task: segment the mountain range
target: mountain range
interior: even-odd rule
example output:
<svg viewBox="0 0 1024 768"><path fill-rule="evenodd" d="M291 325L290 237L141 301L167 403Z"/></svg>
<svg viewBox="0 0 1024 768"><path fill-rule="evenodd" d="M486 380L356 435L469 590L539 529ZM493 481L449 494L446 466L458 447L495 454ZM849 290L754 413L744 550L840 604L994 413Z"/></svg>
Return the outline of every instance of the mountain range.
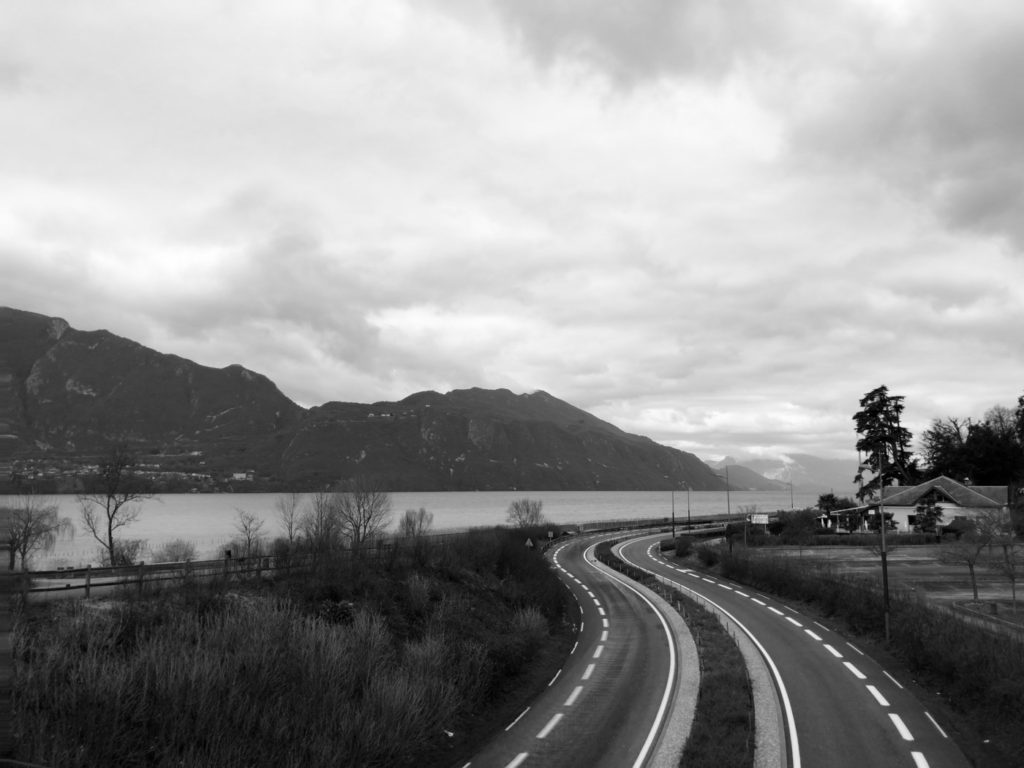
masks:
<svg viewBox="0 0 1024 768"><path fill-rule="evenodd" d="M696 456L627 432L543 391L525 394L473 388L442 393L422 391L395 402L330 402L306 409L286 397L269 378L236 364L217 369L157 351L106 331L78 331L62 319L0 306L0 485L6 477L47 481L58 490L73 490L77 477L114 444L126 444L139 458L139 466L166 490L311 489L355 475L374 475L394 490L666 490L688 486L694 490L725 490L724 478ZM790 485L778 477L779 466L764 465L768 477L728 460L730 486L737 490L783 490ZM809 472L791 476L801 490L828 486L809 483ZM811 467L815 457L802 457L800 464Z"/></svg>
<svg viewBox="0 0 1024 768"><path fill-rule="evenodd" d="M235 364L219 370L156 351L106 331L79 331L62 319L9 308L0 308L0 469L24 478L72 478L115 444L125 444L140 457L141 468L168 484L194 487L231 480L267 488L312 488L361 473L382 477L393 490L598 489L602 490L667 489L688 484L693 490L722 490L725 482L696 456L624 431L542 391L526 394L480 389L417 393L397 402L356 403L332 402L306 409L291 401L266 377Z"/></svg>

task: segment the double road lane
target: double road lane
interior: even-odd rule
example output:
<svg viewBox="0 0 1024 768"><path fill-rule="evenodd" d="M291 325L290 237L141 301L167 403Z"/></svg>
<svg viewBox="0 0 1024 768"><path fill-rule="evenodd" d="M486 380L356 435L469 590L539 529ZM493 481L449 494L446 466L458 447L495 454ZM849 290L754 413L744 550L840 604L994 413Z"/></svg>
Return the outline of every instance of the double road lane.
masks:
<svg viewBox="0 0 1024 768"><path fill-rule="evenodd" d="M578 640L564 665L541 696L468 762L463 768L514 768L534 766L583 766L598 768L637 768L662 764L673 736L685 738L697 685L696 662L688 653L693 644L671 610L629 580L593 561L593 547L599 537L569 541L550 551L553 564L578 604ZM778 729L786 742L779 762L794 768L968 768L969 763L942 727L899 680L899 674L883 668L836 631L776 599L731 582L675 565L657 551L662 535L629 540L618 549L623 560L651 572L724 615L772 680L775 722L763 722L765 713L759 709L757 728Z"/></svg>
<svg viewBox="0 0 1024 768"><path fill-rule="evenodd" d="M552 563L577 603L578 639L566 661L541 696L467 763L465 768L510 768L587 766L597 768L642 768L656 751L679 686L678 628L673 626L668 606L657 607L634 583L593 560L594 538L571 540L551 550Z"/></svg>

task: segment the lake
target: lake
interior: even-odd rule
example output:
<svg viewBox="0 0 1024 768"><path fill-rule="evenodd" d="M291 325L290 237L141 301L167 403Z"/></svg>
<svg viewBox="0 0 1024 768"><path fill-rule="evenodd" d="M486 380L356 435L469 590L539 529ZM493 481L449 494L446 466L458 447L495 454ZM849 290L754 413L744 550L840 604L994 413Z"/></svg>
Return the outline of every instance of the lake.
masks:
<svg viewBox="0 0 1024 768"><path fill-rule="evenodd" d="M394 528L406 509L424 508L433 514L433 531L440 532L504 524L507 507L513 500L526 497L542 501L544 518L559 524L672 516L673 495L667 491L496 491L492 492L407 492L391 494ZM279 494L166 494L144 502L138 520L117 533L121 538L146 539L148 547L141 558L148 561L154 551L176 538L192 542L200 559L219 557L225 543L237 535L238 510L253 513L264 520L263 532L269 540L283 533L274 504ZM75 496L54 496L62 516L70 517L76 529L74 538L60 541L52 552L37 554L30 566L39 570L98 563L98 545L82 525L79 505ZM696 518L727 513L727 502L736 517L753 505L762 513L791 508L789 490L781 492L730 492L728 500L725 492L690 492L689 497L690 516ZM687 520L687 492L678 490L674 495L676 521ZM817 493L796 493L793 498L796 509L816 505ZM0 505L16 503L16 498L0 496Z"/></svg>

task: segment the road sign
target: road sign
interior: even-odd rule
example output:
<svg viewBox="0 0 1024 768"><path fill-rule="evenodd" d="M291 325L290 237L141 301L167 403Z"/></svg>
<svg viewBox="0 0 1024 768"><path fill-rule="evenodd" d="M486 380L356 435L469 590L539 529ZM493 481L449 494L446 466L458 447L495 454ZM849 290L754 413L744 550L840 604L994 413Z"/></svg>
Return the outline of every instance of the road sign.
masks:
<svg viewBox="0 0 1024 768"><path fill-rule="evenodd" d="M766 513L756 513L749 516L749 520L752 524L763 525L769 525L769 515Z"/></svg>

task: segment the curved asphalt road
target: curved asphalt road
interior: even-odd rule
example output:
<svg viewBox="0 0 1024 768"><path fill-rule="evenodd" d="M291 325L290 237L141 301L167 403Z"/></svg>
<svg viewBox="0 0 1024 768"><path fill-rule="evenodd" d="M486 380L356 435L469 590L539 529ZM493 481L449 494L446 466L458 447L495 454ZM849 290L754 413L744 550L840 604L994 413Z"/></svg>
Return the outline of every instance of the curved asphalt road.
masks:
<svg viewBox="0 0 1024 768"><path fill-rule="evenodd" d="M675 639L658 610L641 595L630 580L608 573L591 559L595 539L575 539L557 546L549 553L560 577L578 602L578 641L566 662L539 698L465 765L474 768L517 768L521 766L608 768L641 768L650 759L675 691L676 667Z"/></svg>
<svg viewBox="0 0 1024 768"><path fill-rule="evenodd" d="M796 736L789 739L789 765L813 768L968 768L970 762L929 713L900 683L897 675L889 673L834 630L803 615L786 604L738 584L679 567L664 559L656 546L661 537L636 539L621 546L622 559L667 579L727 612L758 641L784 682L776 688L791 716Z"/></svg>

